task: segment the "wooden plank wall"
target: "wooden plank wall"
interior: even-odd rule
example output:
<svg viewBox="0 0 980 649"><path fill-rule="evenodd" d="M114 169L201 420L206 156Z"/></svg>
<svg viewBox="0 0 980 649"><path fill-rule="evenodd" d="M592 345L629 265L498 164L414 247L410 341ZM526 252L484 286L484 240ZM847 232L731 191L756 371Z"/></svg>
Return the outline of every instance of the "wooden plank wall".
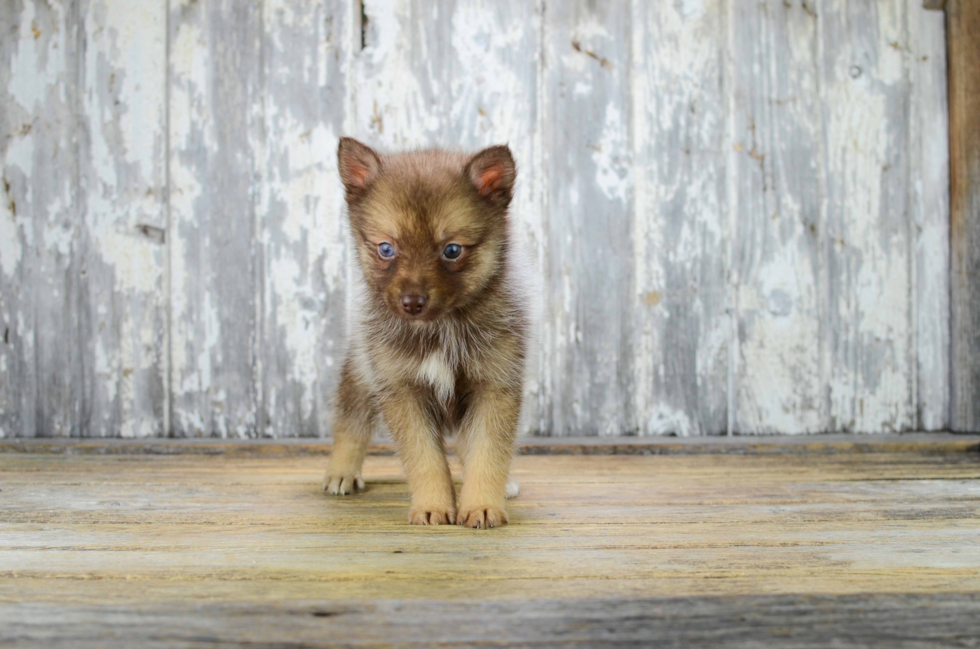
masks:
<svg viewBox="0 0 980 649"><path fill-rule="evenodd" d="M135 4L116 0L1 0L0 10L0 158L4 190L0 217L0 436L329 436L331 395L343 355L349 258L334 153L338 136L348 133L384 149L441 144L471 149L508 141L521 165L514 219L541 280L539 349L526 390L525 432L546 435L785 433L939 430L950 424L949 213L944 14L923 9L919 0L784 0L747 3L733 0L497 3L472 0L157 0Z"/></svg>

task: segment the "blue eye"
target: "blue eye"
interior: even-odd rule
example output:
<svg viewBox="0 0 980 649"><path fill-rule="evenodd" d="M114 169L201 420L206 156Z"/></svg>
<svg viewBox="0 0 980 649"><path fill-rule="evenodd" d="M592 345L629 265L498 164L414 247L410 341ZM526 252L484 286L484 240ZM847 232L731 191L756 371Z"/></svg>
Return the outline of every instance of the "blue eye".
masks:
<svg viewBox="0 0 980 649"><path fill-rule="evenodd" d="M391 243L384 242L378 245L378 253L381 258L386 259L390 259L394 256L395 252Z"/></svg>
<svg viewBox="0 0 980 649"><path fill-rule="evenodd" d="M459 258L462 252L462 248L459 244L451 243L444 249L443 256L445 259L452 260Z"/></svg>

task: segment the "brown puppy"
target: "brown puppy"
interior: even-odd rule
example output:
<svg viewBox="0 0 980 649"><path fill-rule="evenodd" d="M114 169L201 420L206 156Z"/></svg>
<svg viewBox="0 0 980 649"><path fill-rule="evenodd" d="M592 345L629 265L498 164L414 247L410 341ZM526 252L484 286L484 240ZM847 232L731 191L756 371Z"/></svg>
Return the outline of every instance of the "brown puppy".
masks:
<svg viewBox="0 0 980 649"><path fill-rule="evenodd" d="M526 301L515 276L507 214L517 174L509 147L495 145L472 156L432 149L384 156L352 138L341 138L338 150L339 172L344 185L361 284L355 295L354 327L337 394L333 449L323 489L338 496L362 489L361 468L377 417L383 418L399 451L413 496L408 520L413 524L458 524L479 529L506 524L505 491L517 490L507 482L521 407L528 327ZM444 434L457 433L456 450L463 463L463 481L458 504L443 442Z"/></svg>

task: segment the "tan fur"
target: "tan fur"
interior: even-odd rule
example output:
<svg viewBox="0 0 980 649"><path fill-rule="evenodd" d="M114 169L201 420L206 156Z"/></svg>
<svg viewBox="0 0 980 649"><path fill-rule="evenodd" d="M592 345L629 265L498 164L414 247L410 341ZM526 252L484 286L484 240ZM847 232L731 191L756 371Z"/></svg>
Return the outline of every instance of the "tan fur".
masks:
<svg viewBox="0 0 980 649"><path fill-rule="evenodd" d="M508 477L520 413L528 327L526 301L515 280L507 213L516 172L509 149L495 146L473 155L432 150L382 156L355 140L343 137L338 152L339 169L346 190L353 240L360 272L353 331L337 394L334 446L323 489L341 496L364 488L360 469L378 415L387 425L401 457L413 495L408 519L413 524L458 524L476 528L496 527L507 522L504 497L516 495L519 488ZM463 465L463 482L458 504L444 448L444 435L457 433L457 451ZM420 313L408 312L401 302L408 296L425 296L425 307ZM462 253L453 261L442 255L450 243L462 246ZM380 255L379 245L391 245L396 253L389 260Z"/></svg>

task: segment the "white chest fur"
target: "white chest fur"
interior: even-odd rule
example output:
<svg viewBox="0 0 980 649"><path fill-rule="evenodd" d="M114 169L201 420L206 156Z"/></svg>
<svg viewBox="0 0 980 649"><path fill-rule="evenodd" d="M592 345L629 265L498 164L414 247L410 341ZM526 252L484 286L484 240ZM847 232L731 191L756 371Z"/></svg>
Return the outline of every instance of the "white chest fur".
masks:
<svg viewBox="0 0 980 649"><path fill-rule="evenodd" d="M420 365L418 371L419 380L431 385L435 391L438 398L444 400L452 396L455 388L455 373L441 351L434 351L425 358Z"/></svg>

